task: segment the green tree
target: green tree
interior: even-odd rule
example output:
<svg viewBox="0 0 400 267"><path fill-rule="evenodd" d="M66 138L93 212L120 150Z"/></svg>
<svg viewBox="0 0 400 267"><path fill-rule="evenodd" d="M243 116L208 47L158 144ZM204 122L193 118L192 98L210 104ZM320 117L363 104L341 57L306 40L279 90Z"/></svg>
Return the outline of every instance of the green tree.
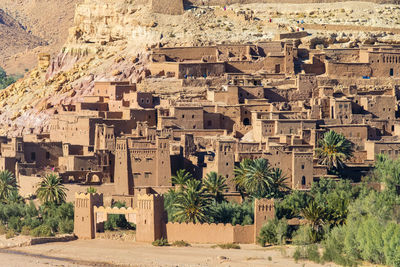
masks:
<svg viewBox="0 0 400 267"><path fill-rule="evenodd" d="M310 201L308 206L301 211L302 215L307 221L308 223L311 227L311 241L315 243L319 241L323 236L323 227L326 223L326 220L328 216L326 210L322 207L318 205L315 201Z"/></svg>
<svg viewBox="0 0 400 267"><path fill-rule="evenodd" d="M336 169L340 169L344 167L344 162L352 156L353 152L352 143L348 140L341 134L339 134L331 130L331 131L325 133L323 138L318 141L318 146L315 150L316 154L320 164L325 165L331 170L335 168Z"/></svg>
<svg viewBox="0 0 400 267"><path fill-rule="evenodd" d="M3 70L5 69L0 68L0 89L4 89L6 88L10 85L16 82L17 79L21 77L22 76L11 76L7 75L7 73Z"/></svg>
<svg viewBox="0 0 400 267"><path fill-rule="evenodd" d="M234 172L235 174L234 179L234 183L235 181L237 191L240 192L241 195L244 200L245 192L246 192L245 187L246 174L250 165L253 164L253 160L246 158L240 162L240 163L238 167L235 167Z"/></svg>
<svg viewBox="0 0 400 267"><path fill-rule="evenodd" d="M226 178L220 175L215 172L211 172L206 175L205 179L203 179L203 185L205 189L212 197L217 202L222 202L224 199L223 192L228 188L226 184Z"/></svg>
<svg viewBox="0 0 400 267"><path fill-rule="evenodd" d="M43 180L39 183L39 186L36 192L36 193L38 197L42 202L46 204L50 203L59 204L65 202L66 196L66 192L68 189L62 184L62 180L61 179L57 174L52 173L47 175L46 175Z"/></svg>
<svg viewBox="0 0 400 267"><path fill-rule="evenodd" d="M383 234L384 247L383 251L386 259L386 264L394 266L400 266L400 225L393 222L392 222L387 225L385 230Z"/></svg>
<svg viewBox="0 0 400 267"><path fill-rule="evenodd" d="M6 202L12 198L17 194L18 196L18 191L17 182L15 178L12 173L7 170L5 170L0 172L0 201L5 202Z"/></svg>
<svg viewBox="0 0 400 267"><path fill-rule="evenodd" d="M209 209L210 202L209 198L205 195L205 190L200 181L192 179L187 181L185 185L185 189L177 195L174 205L176 209L176 213L174 215L175 220L180 222L184 222L201 223L207 221L207 216Z"/></svg>
<svg viewBox="0 0 400 267"><path fill-rule="evenodd" d="M183 169L181 169L176 172L176 175L172 176L171 179L172 184L176 186L177 184L179 187L179 191L183 191L183 189L186 184L186 182L194 178L192 177L191 173L190 173Z"/></svg>
<svg viewBox="0 0 400 267"><path fill-rule="evenodd" d="M245 174L244 187L247 193L251 196L258 198L262 198L267 196L271 191L273 170L271 168L267 160L263 158L260 158L253 161L253 163L249 165L247 169Z"/></svg>
<svg viewBox="0 0 400 267"><path fill-rule="evenodd" d="M273 197L277 198L282 197L282 192L289 191L290 189L287 184L287 179L288 179L283 173L281 169L277 168L273 168L272 170L271 177L271 194L270 192L271 197Z"/></svg>
<svg viewBox="0 0 400 267"><path fill-rule="evenodd" d="M288 225L285 219L281 220L275 218L271 220L270 220L265 224L262 227L258 236L257 237L257 243L264 247L267 244L273 245L280 244L284 244L288 234Z"/></svg>

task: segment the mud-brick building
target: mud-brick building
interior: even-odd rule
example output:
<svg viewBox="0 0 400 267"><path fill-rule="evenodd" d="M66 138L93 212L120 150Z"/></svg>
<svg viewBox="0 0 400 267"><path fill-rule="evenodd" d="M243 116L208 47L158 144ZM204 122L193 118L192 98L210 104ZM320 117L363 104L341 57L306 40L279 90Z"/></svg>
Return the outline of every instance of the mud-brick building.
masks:
<svg viewBox="0 0 400 267"><path fill-rule="evenodd" d="M145 140L141 137L137 138L126 135L126 136L117 138L116 142L115 157L115 170L114 174L115 192L119 195L133 195L135 188L151 187L152 190L161 192L166 191L171 184L171 167L170 156L169 139L157 136L155 140Z"/></svg>

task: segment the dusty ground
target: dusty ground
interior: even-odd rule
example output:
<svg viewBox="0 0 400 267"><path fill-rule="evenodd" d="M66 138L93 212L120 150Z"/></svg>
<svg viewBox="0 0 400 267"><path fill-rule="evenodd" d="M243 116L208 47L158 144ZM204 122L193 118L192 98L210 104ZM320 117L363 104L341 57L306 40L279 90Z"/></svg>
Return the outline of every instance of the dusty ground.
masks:
<svg viewBox="0 0 400 267"><path fill-rule="evenodd" d="M283 255L279 249L264 248L254 245L241 245L241 250L223 250L219 248L211 248L211 245L196 245L187 248L167 247L154 247L149 244L145 244L125 241L105 240L95 239L97 240L79 240L66 243L56 243L17 248L10 251L0 251L0 264L10 261L12 264L6 266L44 266L44 264L48 264L52 266L60 265L67 266L77 266L94 265L98 266L103 264L129 266L272 266L276 267L303 266L311 267L320 265L308 262L303 262L295 263L293 259ZM287 254L291 253L291 249L285 249ZM335 266L330 263L323 266ZM15 252L24 254L10 254Z"/></svg>

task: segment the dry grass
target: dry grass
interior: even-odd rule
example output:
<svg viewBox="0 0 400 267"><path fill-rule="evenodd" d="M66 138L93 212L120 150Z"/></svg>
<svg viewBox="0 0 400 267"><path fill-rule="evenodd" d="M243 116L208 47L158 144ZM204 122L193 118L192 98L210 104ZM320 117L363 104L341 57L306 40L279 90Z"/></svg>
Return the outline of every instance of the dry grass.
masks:
<svg viewBox="0 0 400 267"><path fill-rule="evenodd" d="M237 244L233 243L227 243L225 244L221 244L213 245L212 248L214 248L218 247L222 249L238 249L242 248Z"/></svg>

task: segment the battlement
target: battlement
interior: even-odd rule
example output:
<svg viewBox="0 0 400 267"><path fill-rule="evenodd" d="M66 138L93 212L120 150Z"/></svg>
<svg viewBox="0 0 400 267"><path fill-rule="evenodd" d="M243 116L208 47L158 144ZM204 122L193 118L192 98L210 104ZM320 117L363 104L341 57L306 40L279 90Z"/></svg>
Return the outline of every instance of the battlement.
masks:
<svg viewBox="0 0 400 267"><path fill-rule="evenodd" d="M159 194L139 194L137 197L138 202L140 200L163 200L164 198L164 196Z"/></svg>
<svg viewBox="0 0 400 267"><path fill-rule="evenodd" d="M90 197L97 198L101 198L103 197L103 193L90 193L76 192L75 194L75 198L86 199L90 199Z"/></svg>
<svg viewBox="0 0 400 267"><path fill-rule="evenodd" d="M137 209L134 209L130 207L126 208L126 207L117 208L119 207L113 207L95 206L94 208L94 212L102 212L108 214L122 214L137 213Z"/></svg>

